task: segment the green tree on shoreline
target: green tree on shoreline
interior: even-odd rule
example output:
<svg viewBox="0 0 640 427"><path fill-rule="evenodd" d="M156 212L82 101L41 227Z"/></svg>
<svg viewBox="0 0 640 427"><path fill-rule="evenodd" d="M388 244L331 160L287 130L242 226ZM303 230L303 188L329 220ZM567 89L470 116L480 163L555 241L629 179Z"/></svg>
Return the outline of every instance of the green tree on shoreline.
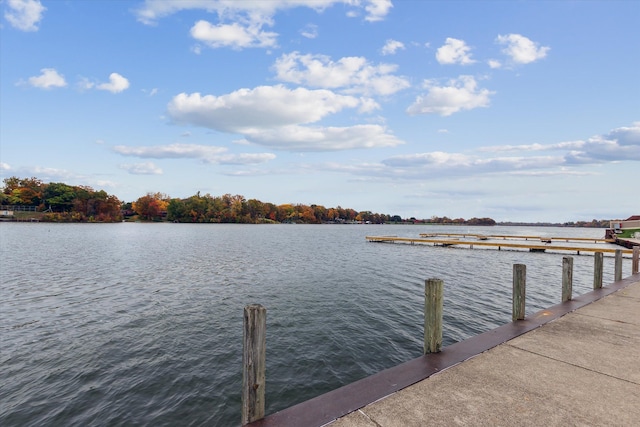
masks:
<svg viewBox="0 0 640 427"><path fill-rule="evenodd" d="M254 199L247 200L244 196L227 194L217 196L196 194L184 199L172 198L161 193L149 193L130 203L123 203L115 195L110 195L103 190L96 191L86 186L73 186L63 183L44 183L36 177L22 178L13 176L3 180L4 184L0 192L0 206L27 206L35 208L41 221L64 222L117 222L128 217L148 221L163 221L194 223L302 223L306 224L362 222L376 224L386 223L407 224L476 225L491 226L497 223L491 218L453 218L432 216L428 219L403 219L399 216L356 210L339 206L329 208L314 204L309 205L288 203L279 205ZM543 225L575 227L609 227L609 220L594 220L588 222L582 221L557 224L499 223L503 225Z"/></svg>

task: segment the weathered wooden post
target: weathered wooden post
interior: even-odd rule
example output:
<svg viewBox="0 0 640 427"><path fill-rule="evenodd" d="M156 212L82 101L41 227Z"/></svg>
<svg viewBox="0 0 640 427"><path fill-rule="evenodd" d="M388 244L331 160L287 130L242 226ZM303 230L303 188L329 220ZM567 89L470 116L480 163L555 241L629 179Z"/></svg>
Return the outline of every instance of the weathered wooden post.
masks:
<svg viewBox="0 0 640 427"><path fill-rule="evenodd" d="M594 252L594 277L593 288L594 290L602 288L603 280L603 252Z"/></svg>
<svg viewBox="0 0 640 427"><path fill-rule="evenodd" d="M573 257L566 256L568 257L563 257L562 283L562 302L568 301L572 299L572 288L573 266Z"/></svg>
<svg viewBox="0 0 640 427"><path fill-rule="evenodd" d="M442 344L442 329L443 307L443 281L439 279L429 279L425 281L424 331L424 354L441 352Z"/></svg>
<svg viewBox="0 0 640 427"><path fill-rule="evenodd" d="M513 264L513 304L512 319L513 321L525 319L525 306L526 284L526 265L522 264Z"/></svg>
<svg viewBox="0 0 640 427"><path fill-rule="evenodd" d="M618 249L615 252L615 256L614 277L614 281L616 282L622 280L622 250Z"/></svg>
<svg viewBox="0 0 640 427"><path fill-rule="evenodd" d="M639 270L640 250L640 246L636 245L634 247L633 245L632 264L632 274L636 274L640 272Z"/></svg>
<svg viewBox="0 0 640 427"><path fill-rule="evenodd" d="M258 304L254 304L244 307L243 350L242 399L242 425L264 418L265 410L265 388L266 354L266 308Z"/></svg>

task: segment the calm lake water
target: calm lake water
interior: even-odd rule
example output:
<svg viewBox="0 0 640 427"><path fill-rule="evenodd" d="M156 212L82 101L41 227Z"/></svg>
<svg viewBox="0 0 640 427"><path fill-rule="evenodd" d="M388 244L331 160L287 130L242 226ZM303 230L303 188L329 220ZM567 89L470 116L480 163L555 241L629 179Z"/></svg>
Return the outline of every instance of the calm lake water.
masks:
<svg viewBox="0 0 640 427"><path fill-rule="evenodd" d="M424 280L437 277L445 281L444 346L511 321L512 264L527 264L527 315L561 301L562 254L450 248L365 242L365 235L390 235L418 237L419 233L436 232L604 237L603 229L362 225L294 225L88 224L0 223L0 337L0 425L5 426L239 425L243 306L257 302L267 307L267 413L271 413L422 355ZM574 295L592 290L593 255L574 256ZM614 258L605 255L605 285L613 280ZM630 260L624 259L624 277L630 275Z"/></svg>

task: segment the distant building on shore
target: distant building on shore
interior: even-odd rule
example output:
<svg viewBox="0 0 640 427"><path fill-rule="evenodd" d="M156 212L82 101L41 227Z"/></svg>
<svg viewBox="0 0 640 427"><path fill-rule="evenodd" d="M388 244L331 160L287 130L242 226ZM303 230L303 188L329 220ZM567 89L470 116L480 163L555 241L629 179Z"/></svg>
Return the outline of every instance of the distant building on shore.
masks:
<svg viewBox="0 0 640 427"><path fill-rule="evenodd" d="M615 220L610 222L610 228L615 231L619 230L630 229L640 228L640 215L636 215L630 217L625 220Z"/></svg>

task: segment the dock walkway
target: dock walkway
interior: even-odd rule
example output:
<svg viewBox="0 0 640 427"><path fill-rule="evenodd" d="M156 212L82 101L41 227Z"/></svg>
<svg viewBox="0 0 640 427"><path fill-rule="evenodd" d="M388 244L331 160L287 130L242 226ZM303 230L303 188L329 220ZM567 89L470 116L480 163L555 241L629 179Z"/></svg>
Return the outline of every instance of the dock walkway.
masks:
<svg viewBox="0 0 640 427"><path fill-rule="evenodd" d="M631 426L640 424L640 277L636 275L636 282L630 286L494 348L367 406L331 423L331 427L398 427L431 425L554 426L582 425L595 426Z"/></svg>
<svg viewBox="0 0 640 427"><path fill-rule="evenodd" d="M631 255L632 249L623 249L619 247L609 247L602 245L598 246L594 245L589 247L585 246L569 246L559 245L552 242L561 240L568 241L579 241L575 238L550 238L539 243L528 242L524 243L512 243L507 241L506 237L499 241L473 240L460 239L424 238L426 237L417 238L390 236L364 236L368 242L387 243L404 243L412 245L418 245L420 244L447 247L452 246L474 248L497 248L499 251L503 248L514 250L528 250L532 252L567 252L580 254L581 253L590 253L601 252L610 254L614 254L619 249L622 254ZM588 239L592 242L598 243L609 242L604 239ZM468 234L464 236L474 236Z"/></svg>
<svg viewBox="0 0 640 427"><path fill-rule="evenodd" d="M249 425L262 427L279 426L383 427L438 426L540 426L626 426L639 425L640 415L640 273L536 313L523 320L509 323L495 329L443 348L441 352L422 356L271 415Z"/></svg>

